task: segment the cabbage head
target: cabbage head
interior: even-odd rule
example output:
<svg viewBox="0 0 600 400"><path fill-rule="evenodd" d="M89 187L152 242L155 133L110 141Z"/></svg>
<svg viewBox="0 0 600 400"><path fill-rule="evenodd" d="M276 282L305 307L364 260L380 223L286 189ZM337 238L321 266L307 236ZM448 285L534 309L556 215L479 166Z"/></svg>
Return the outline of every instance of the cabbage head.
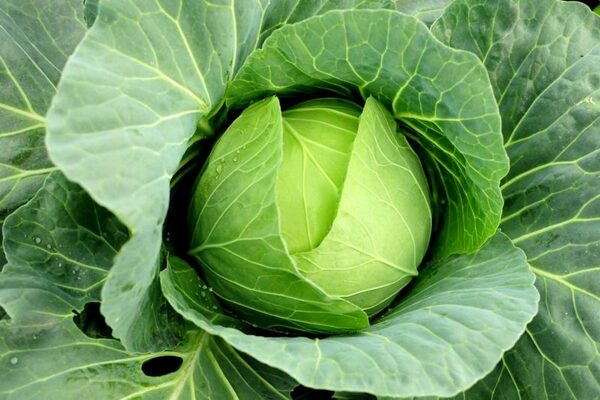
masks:
<svg viewBox="0 0 600 400"><path fill-rule="evenodd" d="M310 100L279 111L277 98L272 98L248 107L231 125L215 145L194 191L188 219L191 242L191 253L203 267L204 275L216 295L251 322L264 327L283 327L318 332L335 332L355 330L368 326L367 319L384 309L404 286L418 273L417 269L427 250L432 221L427 181L419 160L387 110L373 98L368 99L364 108L346 100L330 98ZM324 301L313 312L292 314L296 308L310 307L309 298L283 300L290 284L300 285ZM266 153L277 160L275 170L266 177L257 171L263 166L252 163ZM269 271L280 268L286 264L288 276L268 283L268 288L256 280L269 279ZM337 306L354 317L332 319L331 312ZM264 125L268 129L257 129L254 137L247 137L248 126ZM260 204L258 208L248 209L248 204ZM249 178L257 172L259 179ZM278 257L270 255L275 248Z"/></svg>

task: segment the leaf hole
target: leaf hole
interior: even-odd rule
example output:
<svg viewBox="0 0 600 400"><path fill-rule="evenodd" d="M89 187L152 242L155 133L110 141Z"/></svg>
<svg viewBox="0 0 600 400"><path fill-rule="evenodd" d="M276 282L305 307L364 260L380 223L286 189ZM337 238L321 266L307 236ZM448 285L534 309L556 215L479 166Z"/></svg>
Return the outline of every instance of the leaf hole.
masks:
<svg viewBox="0 0 600 400"><path fill-rule="evenodd" d="M334 392L323 390L318 390L312 389L302 386L298 386L292 391L291 396L293 400L313 400L320 399L318 400L334 399Z"/></svg>
<svg viewBox="0 0 600 400"><path fill-rule="evenodd" d="M143 373L147 376L156 377L167 375L176 372L181 366L183 361L181 357L173 356L161 356L150 359L146 361L142 364L142 369Z"/></svg>
<svg viewBox="0 0 600 400"><path fill-rule="evenodd" d="M115 339L112 335L112 329L107 324L104 317L100 311L100 302L92 302L86 304L82 312L81 313L74 311L75 314L73 320L80 330L88 337L98 339L98 338L111 339Z"/></svg>

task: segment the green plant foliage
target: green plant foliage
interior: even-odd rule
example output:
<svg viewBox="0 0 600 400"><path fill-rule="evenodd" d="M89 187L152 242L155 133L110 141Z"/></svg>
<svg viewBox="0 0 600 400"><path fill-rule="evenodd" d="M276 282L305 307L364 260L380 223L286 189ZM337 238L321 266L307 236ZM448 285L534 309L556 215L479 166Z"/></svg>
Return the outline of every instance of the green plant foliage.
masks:
<svg viewBox="0 0 600 400"><path fill-rule="evenodd" d="M53 2L45 0L8 0L0 2L0 86L2 93L0 100L0 175L0 270L6 261L2 247L2 225L8 214L31 198L41 185L46 175L55 169L48 157L44 142L45 128L45 116L54 95L63 68L69 56L83 36L85 29L83 22L83 7L80 0Z"/></svg>
<svg viewBox="0 0 600 400"><path fill-rule="evenodd" d="M10 400L50 399L297 399L331 397L338 399L482 399L583 400L600 398L600 288L598 278L600 251L600 18L581 2L552 0L242 0L0 0L0 398Z"/></svg>
<svg viewBox="0 0 600 400"><path fill-rule="evenodd" d="M482 377L493 368L499 354L511 347L537 308L538 294L532 286L533 279L522 251L514 247L504 235L497 234L475 254L452 257L441 262L427 265L409 294L372 327L352 335L332 336L317 341L302 337L265 337L246 334L227 323L211 323L212 315L188 299L198 298L189 292L203 284L187 264L175 260L160 274L164 292L172 306L188 319L207 331L223 338L233 346L267 364L285 371L301 383L311 387L374 393L382 396L451 395L470 386L473 381ZM365 368L380 372L365 375Z"/></svg>
<svg viewBox="0 0 600 400"><path fill-rule="evenodd" d="M422 0L418 1L408 0L396 0L396 9L401 12L416 17L428 25L430 25L442 14L444 10L453 0Z"/></svg>
<svg viewBox="0 0 600 400"><path fill-rule="evenodd" d="M286 110L282 116L283 152L277 176L276 190L282 235L291 254L313 250L320 244L328 233L336 216L341 192L343 188L359 125L360 108L352 103L341 102L336 99L315 99Z"/></svg>
<svg viewBox="0 0 600 400"><path fill-rule="evenodd" d="M131 350L156 350L153 339L155 320L137 310L164 307L164 300L155 295L162 227L169 203L169 183L201 118L220 106L228 80L257 45L261 30L268 29L295 11L307 17L313 14L301 6L286 8L284 4L258 1L229 3L213 8L209 2L179 0L174 2L105 0L100 3L98 18L71 59L61 81L61 93L56 97L48 117L48 147L53 160L69 178L81 184L95 200L115 213L133 233L131 239L121 250L103 288L102 310L117 337ZM109 163L115 174L106 174L96 167L99 163ZM339 2L339 7L352 7L356 1ZM89 109L96 106L101 108L91 115ZM365 7L371 2L359 1ZM227 33L212 35L213 31Z"/></svg>
<svg viewBox="0 0 600 400"><path fill-rule="evenodd" d="M367 327L367 319L387 306L402 287L414 276L427 248L431 223L427 184L418 159L404 138L396 135L395 123L385 108L372 98L368 99L362 114L358 115L356 106L325 99L300 104L282 113L277 100L272 98L251 106L230 126L217 143L195 188L189 214L191 253L205 268L205 276L217 295L253 323L272 328L285 327L317 332L342 332ZM335 133L326 133L336 125L344 128ZM331 157L332 148L341 159Z"/></svg>
<svg viewBox="0 0 600 400"><path fill-rule="evenodd" d="M277 166L281 163L282 145L282 128L281 113L277 100L272 97L250 107L232 125L216 146L199 181L190 209L191 247L190 254L199 258L206 267L207 280L219 296L232 305L243 315L258 313L261 319L254 321L265 327L291 326L312 331L344 331L360 329L368 325L367 318L361 310L346 301L330 298L313 284L301 277L280 236L276 196Z"/></svg>
<svg viewBox="0 0 600 400"><path fill-rule="evenodd" d="M170 352L139 354L128 352L115 339L94 339L85 335L74 323L74 314L81 313L86 303L99 301L101 288L116 252L127 239L127 230L113 215L99 206L78 186L69 182L59 173L53 173L47 178L43 187L30 202L9 217L5 225L7 254L9 261L0 284L0 299L11 319L0 323L0 396L4 399L25 399L41 396L51 398L75 399L94 393L95 398L109 399L122 398L196 398L209 399L226 395L246 399L287 399L295 383L280 372L248 359L222 340L198 330L188 331L175 315L166 316L167 310L155 310L154 316L164 323L165 319L179 325L181 336ZM182 363L173 373L157 376L143 367L153 360L164 356L177 357Z"/></svg>
<svg viewBox="0 0 600 400"><path fill-rule="evenodd" d="M573 399L599 397L598 372L600 367L598 310L600 306L597 263L600 247L600 218L599 197L600 177L600 107L598 97L600 90L600 20L581 4L544 1L520 2L459 1L455 3L436 24L433 31L451 45L472 51L483 59L490 73L502 115L504 136L512 167L502 186L505 203L501 228L524 251L538 278L537 286L542 298L540 312L514 350L508 353L493 375L472 390L479 396L487 396L492 388L528 398L556 398ZM492 36L476 33L478 24L467 26L462 21L475 12L482 18L501 20L508 22L498 26ZM528 85L526 80L534 76L536 85ZM511 57L502 57L510 51Z"/></svg>
<svg viewBox="0 0 600 400"><path fill-rule="evenodd" d="M497 183L507 172L507 160L501 143L499 115L486 72L472 54L452 50L433 38L426 27L413 18L391 11L370 11L334 12L310 19L303 23L286 26L269 37L262 49L255 52L241 69L227 94L228 104L234 107L246 105L250 100L272 94L291 95L326 88L346 97L356 90L365 96L372 95L391 109L394 117L403 121L416 132L414 139L423 150L425 161L440 175L444 176L442 184L447 204L444 211L444 222L436 243L438 256L478 249L495 231L500 217L502 200ZM378 60L376 65L363 63L366 58ZM327 72L336 65L336 73ZM333 45L342 42L344 46Z"/></svg>

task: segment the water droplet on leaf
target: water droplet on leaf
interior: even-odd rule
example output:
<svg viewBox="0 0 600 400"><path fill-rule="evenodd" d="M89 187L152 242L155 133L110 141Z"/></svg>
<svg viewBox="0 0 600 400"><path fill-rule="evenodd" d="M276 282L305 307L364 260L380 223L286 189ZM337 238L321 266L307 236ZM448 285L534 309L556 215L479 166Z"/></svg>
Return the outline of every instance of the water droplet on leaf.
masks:
<svg viewBox="0 0 600 400"><path fill-rule="evenodd" d="M37 237L34 237L34 241L36 244L40 244L41 242L41 238Z"/></svg>
<svg viewBox="0 0 600 400"><path fill-rule="evenodd" d="M18 363L18 359L17 357L13 357L10 359L10 363L13 365L16 365Z"/></svg>

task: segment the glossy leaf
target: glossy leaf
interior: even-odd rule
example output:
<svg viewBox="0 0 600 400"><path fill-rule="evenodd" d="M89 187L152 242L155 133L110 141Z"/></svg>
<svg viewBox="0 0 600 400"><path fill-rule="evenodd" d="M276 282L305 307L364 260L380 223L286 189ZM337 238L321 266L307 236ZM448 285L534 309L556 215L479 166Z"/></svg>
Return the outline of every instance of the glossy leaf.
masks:
<svg viewBox="0 0 600 400"><path fill-rule="evenodd" d="M9 264L4 272L19 274L29 273L33 276L38 276L51 283L59 290L63 290L80 304L100 300L100 283L105 280L113 258L128 238L127 230L115 217L106 210L96 205L80 187L66 180L60 172L55 172L49 175L40 191L24 206L20 208L7 218L4 226L5 238L5 247Z"/></svg>
<svg viewBox="0 0 600 400"><path fill-rule="evenodd" d="M20 208L8 217L4 228L7 257L10 265L6 267L6 272L26 272L36 276L43 271L46 280L82 302L101 301L100 290L107 277L114 258L119 250L129 237L127 230L111 213L95 204L83 189L67 181L61 173L56 172L49 176L40 192L25 206ZM181 336L180 319L164 302L161 307L149 307L140 309L138 313L154 323L152 341L162 347L171 347L178 343ZM156 296L160 296L160 290L156 285L153 289Z"/></svg>
<svg viewBox="0 0 600 400"><path fill-rule="evenodd" d="M512 167L502 186L505 204L501 228L526 253L535 273L542 300L539 313L515 348L506 354L494 373L464 395L468 398L478 398L579 399L600 397L600 321L598 317L600 306L599 266L600 252L600 35L600 19L581 3L546 0L503 1L460 0L453 3L433 28L436 35L450 45L471 51L482 59L487 67L502 116L504 136Z"/></svg>

